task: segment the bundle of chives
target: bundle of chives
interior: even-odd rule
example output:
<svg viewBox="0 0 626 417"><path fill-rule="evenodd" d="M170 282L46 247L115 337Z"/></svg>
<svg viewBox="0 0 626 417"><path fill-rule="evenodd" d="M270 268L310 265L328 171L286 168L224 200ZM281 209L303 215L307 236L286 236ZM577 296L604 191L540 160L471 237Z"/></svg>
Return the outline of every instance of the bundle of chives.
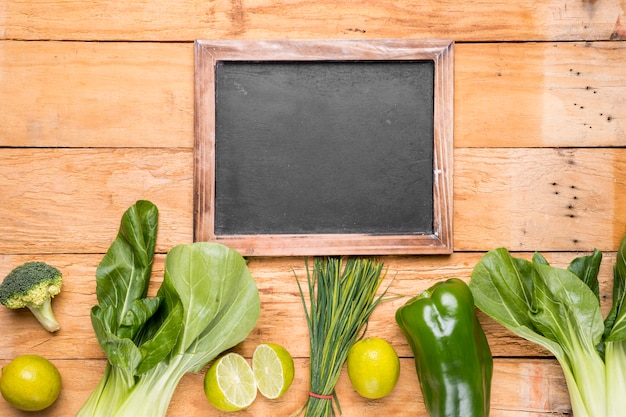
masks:
<svg viewBox="0 0 626 417"><path fill-rule="evenodd" d="M304 295L299 280L298 285L304 308L310 336L310 390L308 399L303 409L305 417L331 417L336 415L333 405L333 398L340 414L341 410L334 390L344 363L347 359L349 349L365 333L366 325L371 313L381 300L384 293L376 298L376 294L383 278L382 271L383 263L364 258L349 258L344 262L339 257L315 258L313 272L310 272L307 260L306 264L310 304L308 313Z"/></svg>

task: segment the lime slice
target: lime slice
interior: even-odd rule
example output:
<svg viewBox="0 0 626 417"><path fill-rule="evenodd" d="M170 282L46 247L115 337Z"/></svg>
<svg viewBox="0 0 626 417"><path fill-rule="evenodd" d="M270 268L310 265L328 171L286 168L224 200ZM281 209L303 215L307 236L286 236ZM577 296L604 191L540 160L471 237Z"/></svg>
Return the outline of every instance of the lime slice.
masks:
<svg viewBox="0 0 626 417"><path fill-rule="evenodd" d="M243 356L231 352L216 360L209 368L205 376L204 383L204 389L206 397L213 406L222 411L238 411L249 407L254 401L256 397L257 391L254 375L250 366Z"/></svg>
<svg viewBox="0 0 626 417"><path fill-rule="evenodd" d="M271 343L259 344L253 353L252 364L252 368L259 392L265 397L269 399L275 399L280 397L287 391L294 379L294 365L293 358L283 346Z"/></svg>

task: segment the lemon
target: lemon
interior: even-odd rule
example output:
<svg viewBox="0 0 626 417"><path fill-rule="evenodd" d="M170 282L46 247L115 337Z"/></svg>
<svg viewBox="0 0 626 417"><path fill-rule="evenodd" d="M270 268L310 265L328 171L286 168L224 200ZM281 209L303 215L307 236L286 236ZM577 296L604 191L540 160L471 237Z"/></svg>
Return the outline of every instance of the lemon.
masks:
<svg viewBox="0 0 626 417"><path fill-rule="evenodd" d="M259 392L265 397L269 399L276 399L282 396L292 384L294 377L294 364L293 359L289 352L282 346L272 343L265 343L257 346L253 354L252 363L252 367Z"/></svg>
<svg viewBox="0 0 626 417"><path fill-rule="evenodd" d="M363 339L355 343L350 349L348 353L347 364L347 369L350 381L355 390L362 396L369 399L376 399L381 398L389 394L394 388L398 380L400 371L400 365L398 355L392 346L384 339L372 337Z"/></svg>
<svg viewBox="0 0 626 417"><path fill-rule="evenodd" d="M2 369L0 377L0 392L7 402L20 410L29 411L40 411L50 406L58 399L62 386L61 376L55 365L43 357L35 355L22 355L17 357L4 367Z"/></svg>
<svg viewBox="0 0 626 417"><path fill-rule="evenodd" d="M251 405L256 398L257 390L255 379L251 367L243 356L233 352L231 352L217 359L209 368L205 376L204 383L204 391L207 398L212 405L219 410L228 412L233 411L238 411L246 408Z"/></svg>

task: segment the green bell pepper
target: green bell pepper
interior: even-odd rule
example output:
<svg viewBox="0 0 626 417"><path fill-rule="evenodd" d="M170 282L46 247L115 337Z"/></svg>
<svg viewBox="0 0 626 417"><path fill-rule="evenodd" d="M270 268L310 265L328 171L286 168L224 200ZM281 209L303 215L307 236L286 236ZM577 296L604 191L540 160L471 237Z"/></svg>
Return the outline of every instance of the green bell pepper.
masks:
<svg viewBox="0 0 626 417"><path fill-rule="evenodd" d="M487 339L476 315L473 296L466 283L459 278L451 278L437 283L408 301L396 311L396 321L407 339L414 355L416 369L426 409L431 417L488 417L490 409L490 396L493 365L493 359Z"/></svg>

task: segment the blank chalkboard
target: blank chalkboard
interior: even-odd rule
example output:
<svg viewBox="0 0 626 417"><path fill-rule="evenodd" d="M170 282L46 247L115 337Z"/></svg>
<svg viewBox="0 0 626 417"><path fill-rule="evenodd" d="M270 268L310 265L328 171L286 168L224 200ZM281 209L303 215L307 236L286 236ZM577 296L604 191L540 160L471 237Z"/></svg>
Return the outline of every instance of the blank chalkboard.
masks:
<svg viewBox="0 0 626 417"><path fill-rule="evenodd" d="M247 255L327 255L411 253L449 253L451 249L451 41L252 41L196 41L196 117L194 239L220 241Z"/></svg>

